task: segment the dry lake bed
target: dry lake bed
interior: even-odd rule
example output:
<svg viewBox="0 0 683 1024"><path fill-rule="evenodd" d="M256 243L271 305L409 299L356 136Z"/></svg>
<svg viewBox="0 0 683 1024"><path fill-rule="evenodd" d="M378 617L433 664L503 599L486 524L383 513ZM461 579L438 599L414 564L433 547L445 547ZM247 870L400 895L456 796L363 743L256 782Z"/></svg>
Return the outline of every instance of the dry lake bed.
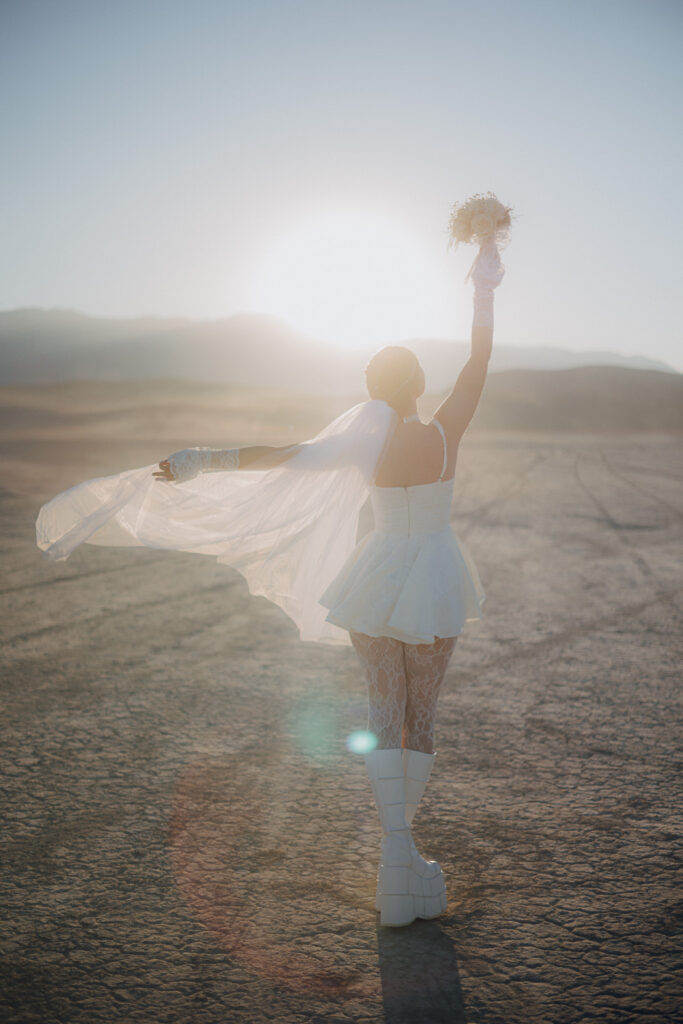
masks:
<svg viewBox="0 0 683 1024"><path fill-rule="evenodd" d="M85 1024L260 1024L264 1022L480 1022L484 1024L672 1024L683 1006L681 857L680 712L683 600L683 454L679 439L664 436L500 435L478 433L464 438L456 479L452 524L477 561L487 596L483 621L469 623L450 664L439 706L435 769L413 829L422 853L442 863L450 900L445 916L401 929L381 929L373 906L380 830L362 758L345 747L348 734L367 725L364 684L353 648L302 643L291 620L263 598L251 598L241 575L202 556L84 545L65 562L50 564L35 546L34 522L41 503L79 480L157 461L175 448L170 444L16 437L0 445L2 544L2 899L0 1019L7 1024L78 1022Z"/></svg>

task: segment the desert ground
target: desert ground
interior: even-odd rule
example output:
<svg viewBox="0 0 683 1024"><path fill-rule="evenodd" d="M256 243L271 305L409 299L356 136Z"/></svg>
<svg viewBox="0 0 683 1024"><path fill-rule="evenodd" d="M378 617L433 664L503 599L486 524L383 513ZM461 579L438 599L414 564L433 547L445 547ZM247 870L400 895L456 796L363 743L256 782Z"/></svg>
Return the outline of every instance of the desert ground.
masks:
<svg viewBox="0 0 683 1024"><path fill-rule="evenodd" d="M413 828L420 852L441 862L449 889L444 916L400 929L381 928L373 906L380 828L362 758L346 749L347 735L368 724L364 685L353 648L302 643L291 620L265 599L251 597L240 574L203 556L83 545L64 562L50 563L35 545L34 523L41 503L81 480L153 463L186 444L285 443L305 438L349 404L258 397L198 409L183 393L160 399L151 384L112 404L98 388L3 390L0 493L2 522L2 907L0 1017L7 1024L345 1022L527 1024L672 1024L682 1006L680 703L683 589L683 449L677 434L470 431L461 444L452 514L454 528L474 554L487 595L484 619L469 623L450 664L439 704L435 768Z"/></svg>

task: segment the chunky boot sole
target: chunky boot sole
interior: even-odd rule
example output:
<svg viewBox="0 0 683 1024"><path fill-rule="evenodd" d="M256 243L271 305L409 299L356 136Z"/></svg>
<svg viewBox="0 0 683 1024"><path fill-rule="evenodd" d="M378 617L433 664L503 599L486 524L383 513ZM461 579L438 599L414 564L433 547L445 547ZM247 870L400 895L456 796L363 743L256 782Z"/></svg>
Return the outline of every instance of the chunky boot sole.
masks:
<svg viewBox="0 0 683 1024"><path fill-rule="evenodd" d="M413 880L408 891L423 896L433 898L438 897L446 891L443 873L437 862L428 862L437 866L437 871L427 876L421 875L414 865L411 865L410 874ZM375 909L380 912L381 908L380 898L383 891L394 893L393 889L387 890L382 881L382 874L385 869L384 863L380 863L377 879L375 902Z"/></svg>
<svg viewBox="0 0 683 1024"><path fill-rule="evenodd" d="M406 819L406 781L401 748L376 749L366 754L365 759L383 830L382 850L375 907L380 911L380 925L403 928L419 917L430 918L439 916L446 908L446 892L442 873L437 863L424 861L417 852L412 839L409 823ZM411 794L415 803L422 780L417 778ZM424 772L419 770L415 774L420 776Z"/></svg>
<svg viewBox="0 0 683 1024"><path fill-rule="evenodd" d="M406 925L412 925L417 917L415 910L415 901L413 897L402 894L391 895L387 894L382 897L380 909L380 924L385 928L402 928Z"/></svg>
<svg viewBox="0 0 683 1024"><path fill-rule="evenodd" d="M440 879L426 879L413 876L411 880L411 889L413 897L415 913L417 918L431 919L439 916L447 910L447 899L445 883L442 875Z"/></svg>
<svg viewBox="0 0 683 1024"><path fill-rule="evenodd" d="M381 897L380 918L380 926L399 927L405 926L413 922L417 916L413 897L405 894L385 894Z"/></svg>
<svg viewBox="0 0 683 1024"><path fill-rule="evenodd" d="M424 878L409 868L379 865L375 904L375 910L381 913L387 896L410 895L416 899L415 917L436 917L447 910L447 902L445 880L441 870L436 877Z"/></svg>
<svg viewBox="0 0 683 1024"><path fill-rule="evenodd" d="M442 915L447 910L447 899L445 887L438 894L430 895L423 895L419 893L381 893L379 902L380 926L399 927L406 926L418 918L423 919L433 919ZM419 885L411 883L409 888L419 888ZM425 880L415 879L416 884Z"/></svg>

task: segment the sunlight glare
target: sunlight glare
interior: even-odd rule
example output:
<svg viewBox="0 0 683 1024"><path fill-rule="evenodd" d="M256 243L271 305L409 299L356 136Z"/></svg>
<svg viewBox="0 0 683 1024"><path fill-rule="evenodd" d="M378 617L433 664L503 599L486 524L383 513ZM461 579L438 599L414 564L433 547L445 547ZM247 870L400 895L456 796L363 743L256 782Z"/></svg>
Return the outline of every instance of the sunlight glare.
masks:
<svg viewBox="0 0 683 1024"><path fill-rule="evenodd" d="M438 275L430 257L408 231L385 216L353 211L322 214L300 223L296 228L283 234L275 243L257 272L252 286L251 307L253 311L282 317L293 327L319 340L351 347L396 343L435 331L435 311L439 305L437 290Z"/></svg>

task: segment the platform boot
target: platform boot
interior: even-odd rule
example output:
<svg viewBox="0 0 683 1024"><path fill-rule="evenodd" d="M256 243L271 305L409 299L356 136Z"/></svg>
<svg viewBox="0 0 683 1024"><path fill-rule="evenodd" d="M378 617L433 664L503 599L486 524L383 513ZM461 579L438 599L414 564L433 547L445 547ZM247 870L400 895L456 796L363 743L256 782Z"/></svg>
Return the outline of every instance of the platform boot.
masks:
<svg viewBox="0 0 683 1024"><path fill-rule="evenodd" d="M406 823L412 827L412 822L429 780L436 756L435 752L430 754L420 751L407 748L402 748L403 767L406 787ZM410 838L411 852L413 856L412 867L424 879L424 895L439 901L440 913L446 911L447 903L445 882L440 864L433 860L425 860L418 852L411 833ZM436 903L429 904L434 907Z"/></svg>
<svg viewBox="0 0 683 1024"><path fill-rule="evenodd" d="M429 754L403 747L402 752L403 773L406 785L406 823L411 826L416 811L424 792L431 773L436 753ZM417 849L411 832L409 841L412 855L411 863L414 870L423 879L422 894L431 900L429 908L432 912L428 916L434 916L434 910L438 905L440 914L447 909L447 900L445 882L439 862L422 858ZM380 911L380 882L378 873L375 903L376 910Z"/></svg>
<svg viewBox="0 0 683 1024"><path fill-rule="evenodd" d="M378 809L383 833L376 906L380 913L380 925L397 927L409 924L417 917L429 918L439 916L445 908L445 886L441 886L437 879L425 879L416 868L411 841L410 826L406 820L406 782L401 748L375 750L364 755L366 766Z"/></svg>

